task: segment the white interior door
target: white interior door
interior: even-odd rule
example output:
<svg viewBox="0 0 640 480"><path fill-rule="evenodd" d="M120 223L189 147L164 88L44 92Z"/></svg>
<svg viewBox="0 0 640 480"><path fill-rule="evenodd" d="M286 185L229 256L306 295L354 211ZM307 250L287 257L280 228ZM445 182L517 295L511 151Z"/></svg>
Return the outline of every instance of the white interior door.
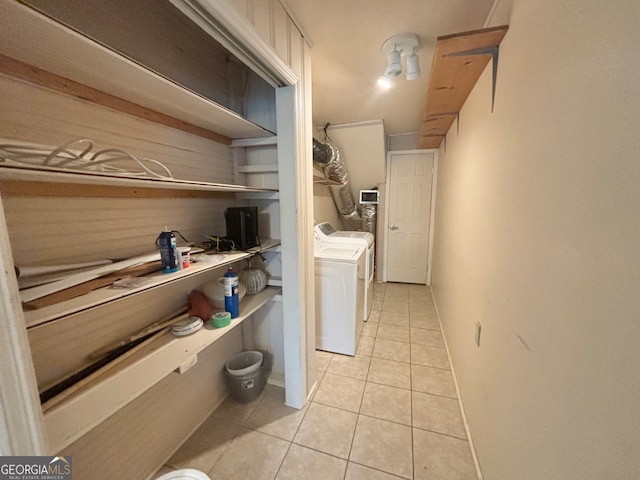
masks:
<svg viewBox="0 0 640 480"><path fill-rule="evenodd" d="M429 232L430 226L434 153L429 152L390 153L388 212L387 225L387 258L386 265L387 271L386 280L392 282L427 284Z"/></svg>

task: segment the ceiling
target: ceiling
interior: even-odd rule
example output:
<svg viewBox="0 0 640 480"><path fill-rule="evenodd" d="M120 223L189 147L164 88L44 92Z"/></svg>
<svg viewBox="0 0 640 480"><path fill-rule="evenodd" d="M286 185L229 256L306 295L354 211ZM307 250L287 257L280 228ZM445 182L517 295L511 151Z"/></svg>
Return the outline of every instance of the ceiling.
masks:
<svg viewBox="0 0 640 480"><path fill-rule="evenodd" d="M383 119L387 134L415 133L419 130L425 105L428 78L436 37L482 28L490 13L495 0L285 0L291 12L301 24L311 43L313 103L313 122L315 126L350 123ZM387 59L382 50L383 43L390 37L402 33L415 33L420 39L419 55L421 75L417 80L409 81L404 78L404 73L396 79L393 88L383 92L376 83L387 66Z"/></svg>

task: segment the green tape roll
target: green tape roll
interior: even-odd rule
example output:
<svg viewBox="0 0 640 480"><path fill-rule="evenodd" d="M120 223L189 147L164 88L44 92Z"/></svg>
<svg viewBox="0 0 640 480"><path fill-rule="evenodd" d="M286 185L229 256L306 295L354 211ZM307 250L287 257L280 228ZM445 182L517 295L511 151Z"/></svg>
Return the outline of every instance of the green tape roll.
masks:
<svg viewBox="0 0 640 480"><path fill-rule="evenodd" d="M218 312L212 315L211 320L212 324L214 328L222 328L230 325L231 319L231 313L224 311L226 312Z"/></svg>

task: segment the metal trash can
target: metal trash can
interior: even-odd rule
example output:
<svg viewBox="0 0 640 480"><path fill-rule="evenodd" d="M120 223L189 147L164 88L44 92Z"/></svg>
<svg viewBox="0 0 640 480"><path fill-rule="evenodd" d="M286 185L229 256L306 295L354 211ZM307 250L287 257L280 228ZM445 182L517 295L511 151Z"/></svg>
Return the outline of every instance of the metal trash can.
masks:
<svg viewBox="0 0 640 480"><path fill-rule="evenodd" d="M268 375L268 370L265 365L263 354L257 351L245 351L232 356L227 361L225 365L225 374L229 383L231 395L233 399L240 403L247 403L256 399L260 394L265 386Z"/></svg>

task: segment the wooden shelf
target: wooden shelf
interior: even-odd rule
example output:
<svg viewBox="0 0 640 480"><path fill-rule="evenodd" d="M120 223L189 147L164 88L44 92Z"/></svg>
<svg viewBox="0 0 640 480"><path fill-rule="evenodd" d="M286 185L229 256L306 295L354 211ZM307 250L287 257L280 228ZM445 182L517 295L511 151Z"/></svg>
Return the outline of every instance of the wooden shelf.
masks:
<svg viewBox="0 0 640 480"><path fill-rule="evenodd" d="M155 121L154 114L164 115L197 127L192 133L199 134L197 128L205 129L223 137L223 143L230 143L229 139L271 137L273 133L245 119L236 113L157 74L122 55L80 34L17 2L3 2L0 6L0 15L3 19L3 27L0 31L0 54L8 58L8 62L0 62L4 74L24 79L24 74L30 77L26 80L35 83L47 82L49 87L83 98L117 109L122 107L127 113L149 118ZM61 56L60 51L73 52L73 55ZM65 85L65 79L71 80L75 85ZM29 72L30 67L35 67L35 72ZM136 107L142 107L142 111L136 112Z"/></svg>
<svg viewBox="0 0 640 480"><path fill-rule="evenodd" d="M160 272L145 276L150 282L142 286L128 289L119 289L108 287L98 289L86 294L49 306L34 310L24 312L26 326L29 328L75 313L142 292L170 282L174 282L186 277L199 274L209 270L233 263L249 257L256 253L278 248L281 240L275 239L261 240L261 246L251 249L247 252L230 252L221 254L218 262L195 262L189 268L168 274Z"/></svg>
<svg viewBox="0 0 640 480"><path fill-rule="evenodd" d="M428 87L425 111L420 129L418 148L438 148L446 135L480 76L484 70L492 56L489 52L480 54L468 52L498 47L508 30L508 26L491 28L445 36L437 38L431 69Z"/></svg>
<svg viewBox="0 0 640 480"><path fill-rule="evenodd" d="M265 189L235 185L201 182L185 180L149 178L131 178L122 176L88 172L65 171L51 168L31 168L0 165L0 186L2 194L6 196L88 196L96 197L115 196L137 197L144 196L202 196L213 192L242 193L266 193L270 195L278 191L274 189ZM140 189L147 191L146 195ZM180 194L177 192L190 192ZM149 193L155 190L155 194Z"/></svg>
<svg viewBox="0 0 640 480"><path fill-rule="evenodd" d="M67 398L50 409L44 412L44 421L48 435L50 450L57 452L77 439L177 369L187 368L197 360L197 355L240 324L268 302L277 299L281 292L278 288L269 287L255 295L247 295L240 304L240 316L232 321L229 327L214 329L208 321L200 331L185 337L176 337L168 332L147 345L95 380L87 384Z"/></svg>

